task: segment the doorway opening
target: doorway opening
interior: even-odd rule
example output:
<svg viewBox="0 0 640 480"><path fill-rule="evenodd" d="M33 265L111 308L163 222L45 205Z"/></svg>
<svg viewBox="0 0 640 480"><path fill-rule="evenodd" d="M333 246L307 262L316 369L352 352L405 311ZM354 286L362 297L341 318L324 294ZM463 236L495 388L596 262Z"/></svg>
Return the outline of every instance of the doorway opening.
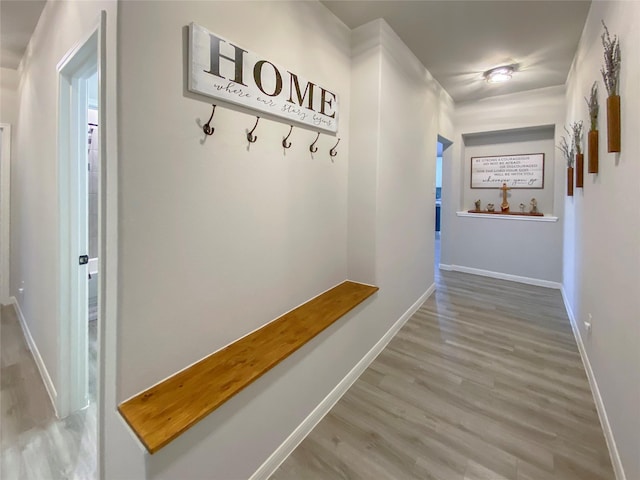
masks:
<svg viewBox="0 0 640 480"><path fill-rule="evenodd" d="M453 143L449 140L438 134L437 139L435 185L435 218L434 265L435 277L438 278L442 251L441 247L443 232L446 227L446 219L444 214L446 211L447 201L446 188L449 177L451 174L451 150L448 149Z"/></svg>
<svg viewBox="0 0 640 480"><path fill-rule="evenodd" d="M88 278L87 318L88 334L88 404L95 404L97 400L97 386L96 382L97 372L97 340L98 306L99 252L98 248L99 204L100 169L99 146L100 136L98 102L98 76L96 71L87 81L87 170L88 180L87 195L88 257Z"/></svg>
<svg viewBox="0 0 640 480"><path fill-rule="evenodd" d="M60 69L60 150L59 161L60 227L61 239L60 266L62 276L60 284L60 318L63 331L60 339L63 346L60 352L61 372L64 376L58 412L62 418L89 405L89 339L88 335L89 309L89 180L90 176L89 149L89 101L90 79L97 77L97 64L96 51L91 44L98 40L91 37L75 54L71 55L64 67Z"/></svg>
<svg viewBox="0 0 640 480"><path fill-rule="evenodd" d="M10 157L11 125L2 123L0 125L0 304L9 303L9 269L10 215Z"/></svg>
<svg viewBox="0 0 640 480"><path fill-rule="evenodd" d="M441 228L442 224L441 220L442 202L442 164L443 144L439 138L437 142L436 163L435 188L435 238L434 265L436 273L439 269L440 259L440 252Z"/></svg>
<svg viewBox="0 0 640 480"><path fill-rule="evenodd" d="M98 477L101 380L100 375L102 330L101 307L103 301L100 265L104 265L102 206L104 202L105 183L101 178L105 161L105 150L100 137L104 116L101 111L104 101L104 89L101 85L101 75L104 59L103 51L104 17L102 15L94 30L65 56L58 65L59 96L58 127L59 257L59 276L58 304L60 389L56 399L56 410L60 418L72 418L82 426L83 471L91 471Z"/></svg>

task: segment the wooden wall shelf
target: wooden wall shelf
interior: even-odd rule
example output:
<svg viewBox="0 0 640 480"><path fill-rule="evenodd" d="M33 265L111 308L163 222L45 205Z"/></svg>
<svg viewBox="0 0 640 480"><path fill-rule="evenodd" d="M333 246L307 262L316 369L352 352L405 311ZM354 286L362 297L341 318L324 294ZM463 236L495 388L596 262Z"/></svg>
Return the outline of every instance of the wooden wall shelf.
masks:
<svg viewBox="0 0 640 480"><path fill-rule="evenodd" d="M491 214L507 215L530 216L535 216L542 217L545 215L542 213L518 212L506 212L498 211L468 210L468 213L482 214L486 214L493 215Z"/></svg>
<svg viewBox="0 0 640 480"><path fill-rule="evenodd" d="M359 304L378 291L378 287L347 281L327 291L244 337L121 404L118 410L151 454L154 453L191 427L233 396L283 360Z"/></svg>
<svg viewBox="0 0 640 480"><path fill-rule="evenodd" d="M529 222L540 222L545 223L552 222L550 223L558 222L559 218L557 216L549 215L528 215L504 214L501 212L494 212L490 213L486 212L477 212L473 210L469 211L456 211L456 217L477 218L481 218L493 221L515 221L520 222L524 221Z"/></svg>

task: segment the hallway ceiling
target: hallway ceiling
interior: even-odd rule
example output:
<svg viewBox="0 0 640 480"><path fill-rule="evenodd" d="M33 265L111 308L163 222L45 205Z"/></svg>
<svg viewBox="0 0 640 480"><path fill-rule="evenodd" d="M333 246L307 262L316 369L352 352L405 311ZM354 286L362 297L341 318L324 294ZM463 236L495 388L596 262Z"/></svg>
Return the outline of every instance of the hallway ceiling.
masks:
<svg viewBox="0 0 640 480"><path fill-rule="evenodd" d="M411 0L377 1L345 0L324 0L321 2L350 28L355 28L377 18L384 18L416 56L453 98L456 103L476 100L487 97L564 84L590 7L590 0L570 1L555 0L537 1L518 0L504 1L464 0L419 1ZM1 0L0 5L0 67L17 68L45 4L46 0ZM518 64L518 70L509 83L488 85L481 76L484 71L501 64Z"/></svg>
<svg viewBox="0 0 640 480"><path fill-rule="evenodd" d="M487 97L564 84L566 80L586 19L591 1L527 1L523 0L501 1L468 0L464 1L408 1L404 0L386 1L322 0L323 4L352 29L378 18L383 18L452 97L456 103L477 100ZM511 81L503 84L487 84L482 77L484 71L502 64L518 64L518 69Z"/></svg>
<svg viewBox="0 0 640 480"><path fill-rule="evenodd" d="M17 69L38 21L47 0L0 0L0 67L5 68Z"/></svg>

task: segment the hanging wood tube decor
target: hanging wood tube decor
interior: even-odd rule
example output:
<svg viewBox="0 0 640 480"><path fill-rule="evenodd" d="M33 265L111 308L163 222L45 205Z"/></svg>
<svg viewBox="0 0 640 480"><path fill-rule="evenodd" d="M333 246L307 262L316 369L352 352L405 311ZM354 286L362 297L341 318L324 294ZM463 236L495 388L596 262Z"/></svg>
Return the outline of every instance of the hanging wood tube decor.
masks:
<svg viewBox="0 0 640 480"><path fill-rule="evenodd" d="M583 188L584 180L584 154L578 153L576 156L576 188Z"/></svg>
<svg viewBox="0 0 640 480"><path fill-rule="evenodd" d="M569 196L573 196L574 184L574 168L572 167L568 167L567 170L567 195Z"/></svg>
<svg viewBox="0 0 640 480"><path fill-rule="evenodd" d="M621 130L620 107L620 95L612 95L607 98L607 126L608 148L608 152L612 153L621 151Z"/></svg>
<svg viewBox="0 0 640 480"><path fill-rule="evenodd" d="M590 130L588 134L588 173L598 173L598 142L599 134L598 130Z"/></svg>
<svg viewBox="0 0 640 480"><path fill-rule="evenodd" d="M600 20L605 31L601 36L604 58L604 64L601 69L602 78L608 94L607 103L607 130L608 152L620 152L621 148L621 124L619 87L620 83L621 57L620 41L617 35L611 36L604 20Z"/></svg>

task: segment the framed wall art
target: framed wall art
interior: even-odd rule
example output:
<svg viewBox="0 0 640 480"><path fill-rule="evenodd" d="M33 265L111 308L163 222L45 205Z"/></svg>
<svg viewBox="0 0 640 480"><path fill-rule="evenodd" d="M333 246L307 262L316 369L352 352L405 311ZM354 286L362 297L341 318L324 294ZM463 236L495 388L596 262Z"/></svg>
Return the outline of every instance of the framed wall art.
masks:
<svg viewBox="0 0 640 480"><path fill-rule="evenodd" d="M470 188L475 189L487 188L498 189L502 187L505 182L509 188L522 189L544 189L544 153L471 157L471 173Z"/></svg>

